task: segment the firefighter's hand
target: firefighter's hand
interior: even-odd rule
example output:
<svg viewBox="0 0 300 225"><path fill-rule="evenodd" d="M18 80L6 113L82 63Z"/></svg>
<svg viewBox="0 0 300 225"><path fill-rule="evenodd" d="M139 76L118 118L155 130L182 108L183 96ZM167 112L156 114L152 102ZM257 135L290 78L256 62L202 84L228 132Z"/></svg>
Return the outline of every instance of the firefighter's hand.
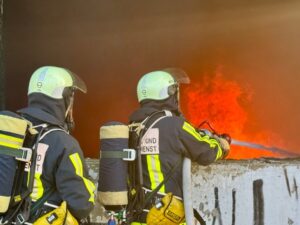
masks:
<svg viewBox="0 0 300 225"><path fill-rule="evenodd" d="M214 137L219 143L222 149L223 153L222 155L222 159L225 159L229 153L230 149L230 144L229 140L221 135L220 136L214 135Z"/></svg>

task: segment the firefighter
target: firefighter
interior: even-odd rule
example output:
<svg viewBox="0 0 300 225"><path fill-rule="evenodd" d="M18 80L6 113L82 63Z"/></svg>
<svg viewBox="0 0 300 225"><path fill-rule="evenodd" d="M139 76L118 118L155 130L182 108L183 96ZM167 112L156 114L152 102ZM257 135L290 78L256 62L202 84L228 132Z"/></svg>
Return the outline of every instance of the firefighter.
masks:
<svg viewBox="0 0 300 225"><path fill-rule="evenodd" d="M162 112L160 116L155 116L160 118L154 118L147 126L148 130L144 135L140 145L143 188L146 196L159 185L161 185L152 202L157 204L157 199L163 199L162 204L154 210L155 206L151 204L145 207L140 215L136 215L131 224L150 224L179 224L185 221L180 217L180 222L176 222L169 220L171 218L165 218L166 214L166 208L160 206L167 205L170 198L165 194L170 193L177 200L182 201L183 194L182 183L182 165L184 157L187 157L201 165L207 165L226 157L230 148L227 139L216 136L212 137L199 133L190 123L186 121L180 109L179 94L179 83L189 83L189 77L181 69L168 69L159 71L153 71L142 76L137 85L137 95L140 108L133 112L130 116L129 120L132 125L143 122L152 115L158 112ZM182 211L183 207L181 205L177 210ZM168 173L172 173L171 177L167 179ZM177 212L180 216L183 212ZM164 182L164 178L169 180Z"/></svg>
<svg viewBox="0 0 300 225"><path fill-rule="evenodd" d="M84 156L79 144L75 138L68 133L74 128L73 111L74 94L76 90L86 93L87 89L85 83L73 73L67 69L53 66L44 66L36 70L31 77L28 90L28 107L19 110L20 114L37 126L41 124L48 124L50 129L55 128L58 130L48 133L41 141L42 147L38 149L37 166L36 166L34 186L31 196L34 203L46 195L49 195L44 203L35 213L31 221L32 222L47 213L58 207L65 201L69 212L78 220L82 220L86 219L94 206L94 194L95 188L93 183L88 177L87 168L84 161Z"/></svg>

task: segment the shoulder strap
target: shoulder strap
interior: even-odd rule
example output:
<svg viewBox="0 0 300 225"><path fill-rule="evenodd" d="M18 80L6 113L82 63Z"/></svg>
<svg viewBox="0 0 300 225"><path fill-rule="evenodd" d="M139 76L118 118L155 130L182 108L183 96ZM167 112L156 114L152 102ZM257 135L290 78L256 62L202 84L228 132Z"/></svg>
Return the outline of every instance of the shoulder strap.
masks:
<svg viewBox="0 0 300 225"><path fill-rule="evenodd" d="M45 203L54 192L57 189L54 187L52 187L37 201L32 205L31 209L30 216L34 215L34 214L39 208L40 207ZM57 131L61 131L66 133L68 132L63 129L59 128L53 128L48 130L40 137L40 141L41 140L47 135L52 132Z"/></svg>
<svg viewBox="0 0 300 225"><path fill-rule="evenodd" d="M30 217L31 213L31 204L32 202L30 196L31 191L32 192L33 188L34 178L36 163L37 152L38 144L45 136L52 132L57 131L61 131L66 132L66 131L60 128L49 128L46 132L45 130L50 126L48 125L44 125L38 135L33 148L34 148L32 158L32 163L30 169L30 173L28 189L23 199L21 200L24 206L17 216L16 223L18 225L22 224L27 221ZM45 193L46 197L42 197L41 201L39 201L39 205L44 204L44 203L50 196L53 193L54 189L50 189L49 192Z"/></svg>
<svg viewBox="0 0 300 225"><path fill-rule="evenodd" d="M167 117L173 116L171 115L173 114L169 111L165 110L166 111L161 111L155 112L153 113L144 120L141 125L143 128L139 134L139 137L137 143L137 159L139 175L139 184L142 188L143 184L142 165L142 164L140 147L142 138L148 133L151 128L161 120Z"/></svg>
<svg viewBox="0 0 300 225"><path fill-rule="evenodd" d="M65 130L61 128L58 128L54 127L56 128L51 128L44 132L41 136L39 141L40 141L47 135L52 132L56 131L60 131L64 132L68 134L69 133Z"/></svg>
<svg viewBox="0 0 300 225"><path fill-rule="evenodd" d="M142 122L143 126L143 128L145 128L147 130L151 129L152 127L162 119L167 117L171 117L172 115L172 113L171 112L167 110L162 110L164 111L159 111L155 112L150 115Z"/></svg>
<svg viewBox="0 0 300 225"><path fill-rule="evenodd" d="M129 193L133 192L133 199L130 199L130 203L128 205L128 211L131 215L130 214L131 219L140 214L144 206L145 198L144 193L142 188L143 186L142 162L142 160L140 148L141 140L154 125L164 118L171 116L173 114L169 111L158 111L153 113L145 119L139 124L134 124L136 127L134 131L138 135L137 139L134 144L136 146L130 146L136 149L137 153L137 160L128 165L129 176L131 184L130 183L130 188L134 188ZM160 189L158 188L157 192Z"/></svg>

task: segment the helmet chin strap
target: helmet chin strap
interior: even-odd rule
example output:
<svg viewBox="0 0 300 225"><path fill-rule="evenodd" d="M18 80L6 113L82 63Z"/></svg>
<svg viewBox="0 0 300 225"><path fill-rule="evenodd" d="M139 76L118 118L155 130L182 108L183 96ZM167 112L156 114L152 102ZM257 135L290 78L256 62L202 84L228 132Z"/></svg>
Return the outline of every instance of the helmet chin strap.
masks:
<svg viewBox="0 0 300 225"><path fill-rule="evenodd" d="M73 116L73 109L74 97L74 93L73 91L70 97L70 101L67 109L65 115L65 120L67 127L68 131L70 132L74 130L75 126L75 124Z"/></svg>
<svg viewBox="0 0 300 225"><path fill-rule="evenodd" d="M177 103L179 108L180 108L180 91L179 86L178 84L176 93L177 97L176 95L177 99Z"/></svg>
<svg viewBox="0 0 300 225"><path fill-rule="evenodd" d="M179 87L176 87L176 89L175 93L172 94L169 98L168 102L170 102L167 104L170 104L172 112L174 112L176 115L181 116L182 116L182 114L180 106L180 101L179 94L180 96Z"/></svg>
<svg viewBox="0 0 300 225"><path fill-rule="evenodd" d="M179 116L183 116L181 109L180 98L180 90L179 85L178 85L176 93L175 92L176 98L176 102L178 110Z"/></svg>
<svg viewBox="0 0 300 225"><path fill-rule="evenodd" d="M176 88L176 92L174 94L175 99L179 112L180 110L180 96L179 85L177 85Z"/></svg>

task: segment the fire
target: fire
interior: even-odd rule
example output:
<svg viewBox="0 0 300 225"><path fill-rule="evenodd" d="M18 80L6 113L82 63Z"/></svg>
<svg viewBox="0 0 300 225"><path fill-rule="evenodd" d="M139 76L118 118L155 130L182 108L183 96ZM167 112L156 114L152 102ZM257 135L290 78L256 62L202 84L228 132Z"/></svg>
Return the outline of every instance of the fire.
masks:
<svg viewBox="0 0 300 225"><path fill-rule="evenodd" d="M184 89L186 97L185 101L186 115L189 121L196 126L205 120L209 121L213 128L220 133L228 133L232 138L240 140L254 142L269 146L284 146L284 141L273 132L265 130L257 132L251 132L247 131L248 125L252 117L249 108L252 97L252 90L244 88L235 81L227 80L224 77L221 72L217 72L214 76L204 76L198 83L194 82ZM235 159L244 159L264 157L280 157L280 155L268 151L243 147L232 146L228 158Z"/></svg>

